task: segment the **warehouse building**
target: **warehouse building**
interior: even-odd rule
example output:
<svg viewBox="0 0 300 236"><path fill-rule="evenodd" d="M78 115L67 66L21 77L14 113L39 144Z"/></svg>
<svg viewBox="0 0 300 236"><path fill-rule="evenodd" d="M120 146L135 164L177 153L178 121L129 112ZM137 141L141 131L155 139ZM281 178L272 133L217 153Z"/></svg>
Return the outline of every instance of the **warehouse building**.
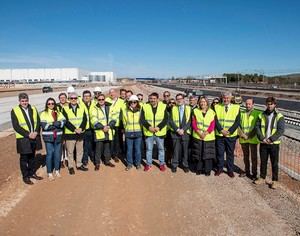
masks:
<svg viewBox="0 0 300 236"><path fill-rule="evenodd" d="M77 68L30 68L26 69L0 69L0 83L31 83L54 82L71 82L78 81L76 82L85 81L90 81L90 82L94 81L111 82L114 80L114 76L113 72L91 72Z"/></svg>

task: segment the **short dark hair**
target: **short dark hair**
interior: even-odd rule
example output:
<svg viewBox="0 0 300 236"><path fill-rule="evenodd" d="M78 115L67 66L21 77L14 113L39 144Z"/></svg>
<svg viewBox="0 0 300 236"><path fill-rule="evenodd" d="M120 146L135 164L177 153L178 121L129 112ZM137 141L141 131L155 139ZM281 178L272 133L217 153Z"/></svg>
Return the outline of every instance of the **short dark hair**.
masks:
<svg viewBox="0 0 300 236"><path fill-rule="evenodd" d="M122 92L126 92L126 89L122 88L120 90L120 95Z"/></svg>
<svg viewBox="0 0 300 236"><path fill-rule="evenodd" d="M183 95L185 94L179 93L177 94L176 94L175 98L177 99L178 96L182 96L182 98L186 97Z"/></svg>
<svg viewBox="0 0 300 236"><path fill-rule="evenodd" d="M59 98L64 95L67 99L67 94L64 92L63 92L59 94L58 97Z"/></svg>
<svg viewBox="0 0 300 236"><path fill-rule="evenodd" d="M82 94L83 97L85 94L89 94L91 97L91 93L90 90L84 90Z"/></svg>
<svg viewBox="0 0 300 236"><path fill-rule="evenodd" d="M157 98L159 98L159 97L158 93L154 92L150 94L149 97L154 96Z"/></svg>
<svg viewBox="0 0 300 236"><path fill-rule="evenodd" d="M102 92L100 95L99 93L98 99L100 97L104 97L105 99L105 96Z"/></svg>
<svg viewBox="0 0 300 236"><path fill-rule="evenodd" d="M271 103L276 105L277 103L276 99L273 97L267 97L266 101L266 105L267 103Z"/></svg>
<svg viewBox="0 0 300 236"><path fill-rule="evenodd" d="M133 91L131 90L126 90L126 93L130 93L133 94Z"/></svg>
<svg viewBox="0 0 300 236"><path fill-rule="evenodd" d="M19 93L18 97L20 102L21 99L29 99L28 94L26 93Z"/></svg>
<svg viewBox="0 0 300 236"><path fill-rule="evenodd" d="M139 93L138 92L137 96L142 96L143 98L143 94Z"/></svg>

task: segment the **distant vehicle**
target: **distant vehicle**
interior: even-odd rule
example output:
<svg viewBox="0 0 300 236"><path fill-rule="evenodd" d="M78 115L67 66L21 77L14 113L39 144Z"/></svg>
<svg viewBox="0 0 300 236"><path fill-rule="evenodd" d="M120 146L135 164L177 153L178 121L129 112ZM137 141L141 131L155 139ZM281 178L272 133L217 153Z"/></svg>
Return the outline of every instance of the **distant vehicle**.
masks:
<svg viewBox="0 0 300 236"><path fill-rule="evenodd" d="M53 92L53 88L49 86L44 86L42 89L43 94L44 93Z"/></svg>

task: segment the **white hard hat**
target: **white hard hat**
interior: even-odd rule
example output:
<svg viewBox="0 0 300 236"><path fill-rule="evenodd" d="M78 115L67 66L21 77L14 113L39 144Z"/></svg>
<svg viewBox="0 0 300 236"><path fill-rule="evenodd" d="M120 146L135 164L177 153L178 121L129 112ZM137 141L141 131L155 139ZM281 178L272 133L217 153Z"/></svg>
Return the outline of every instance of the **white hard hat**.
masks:
<svg viewBox="0 0 300 236"><path fill-rule="evenodd" d="M74 93L75 91L74 87L70 86L67 88L67 93Z"/></svg>
<svg viewBox="0 0 300 236"><path fill-rule="evenodd" d="M101 88L97 86L97 87L94 88L94 92L100 92L101 93L102 92Z"/></svg>
<svg viewBox="0 0 300 236"><path fill-rule="evenodd" d="M128 101L139 101L138 97L135 95L131 95Z"/></svg>

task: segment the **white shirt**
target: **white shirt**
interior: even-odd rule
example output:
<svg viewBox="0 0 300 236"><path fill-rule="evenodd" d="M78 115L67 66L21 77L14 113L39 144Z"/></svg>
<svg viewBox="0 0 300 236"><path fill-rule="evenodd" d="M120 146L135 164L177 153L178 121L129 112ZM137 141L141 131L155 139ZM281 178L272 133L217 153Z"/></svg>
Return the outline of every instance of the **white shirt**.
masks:
<svg viewBox="0 0 300 236"><path fill-rule="evenodd" d="M29 121L30 125L30 132L31 132L35 131L33 130L33 126L30 118L28 106L27 108L22 107L23 111L24 110L27 117Z"/></svg>

